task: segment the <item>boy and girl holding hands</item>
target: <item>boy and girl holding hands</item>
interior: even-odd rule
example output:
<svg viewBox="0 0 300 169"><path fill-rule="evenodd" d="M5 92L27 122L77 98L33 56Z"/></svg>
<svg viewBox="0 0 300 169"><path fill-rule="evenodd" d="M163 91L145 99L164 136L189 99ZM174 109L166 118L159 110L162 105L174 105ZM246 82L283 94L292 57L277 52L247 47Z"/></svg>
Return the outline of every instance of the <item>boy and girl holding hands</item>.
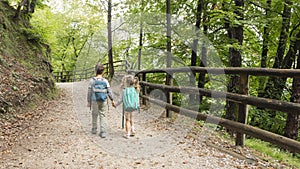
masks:
<svg viewBox="0 0 300 169"><path fill-rule="evenodd" d="M116 104L113 98L112 91L109 84L108 80L103 77L104 72L104 68L105 69L103 65L99 63L97 63L95 67L95 72L96 76L90 80L87 99L88 104L87 106L92 108L92 134L96 134L97 132L97 124L98 118L99 116L100 124L100 134L99 134L101 138L105 138L106 136L106 127L107 123L106 118L106 111L108 102L106 101L96 101L92 99L93 91L93 84L96 82L94 81L99 79L105 82L106 84L106 90L107 94L111 101L113 107L115 107L119 105L123 101L121 95L120 99L121 98ZM133 123L133 118L132 111L125 111L125 129L126 133L125 133L124 137L128 139L130 136L134 136L135 135L135 131ZM123 89L129 87L133 87L135 88L137 93L139 93L140 89L139 83L138 79L131 75L126 75L122 80L121 89Z"/></svg>

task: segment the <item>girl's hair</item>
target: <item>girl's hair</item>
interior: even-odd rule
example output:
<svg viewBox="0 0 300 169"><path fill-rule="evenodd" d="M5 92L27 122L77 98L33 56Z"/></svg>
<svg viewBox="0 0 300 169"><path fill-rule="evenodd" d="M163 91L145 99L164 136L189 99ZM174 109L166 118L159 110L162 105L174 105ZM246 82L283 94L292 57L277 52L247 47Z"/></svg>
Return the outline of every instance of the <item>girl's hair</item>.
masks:
<svg viewBox="0 0 300 169"><path fill-rule="evenodd" d="M140 90L139 81L137 77L135 77L132 75L125 75L122 80L121 88L123 89L124 88L134 86L139 93Z"/></svg>
<svg viewBox="0 0 300 169"><path fill-rule="evenodd" d="M98 62L95 66L95 73L96 75L100 75L103 74L104 70L105 69L103 64L99 63Z"/></svg>
<svg viewBox="0 0 300 169"><path fill-rule="evenodd" d="M140 88L139 81L138 77L135 77L134 79L134 83L135 89L139 92L140 92Z"/></svg>

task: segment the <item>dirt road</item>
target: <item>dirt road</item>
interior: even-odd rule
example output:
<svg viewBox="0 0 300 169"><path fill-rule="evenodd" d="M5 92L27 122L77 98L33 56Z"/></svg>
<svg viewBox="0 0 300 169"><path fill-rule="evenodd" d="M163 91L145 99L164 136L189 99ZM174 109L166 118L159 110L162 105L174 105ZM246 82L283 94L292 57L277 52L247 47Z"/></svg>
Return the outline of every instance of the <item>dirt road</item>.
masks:
<svg viewBox="0 0 300 169"><path fill-rule="evenodd" d="M43 117L36 121L24 131L24 137L20 140L10 149L1 154L0 168L6 169L15 168L28 168L32 169L51 168L64 168L81 169L85 168L98 169L129 169L136 168L147 169L152 168L193 169L203 168L207 169L254 168L272 168L269 163L255 160L250 163L245 160L241 159L207 145L217 145L223 141L217 137L210 136L212 133L203 131L198 133L193 121L184 118L168 119L162 117L163 109L152 105L147 110L143 110L139 113L135 113L135 124L137 131L137 135L129 139L122 138L124 131L121 124L121 107L115 109L110 106L108 116L108 135L104 139L96 135L91 134L91 115L89 110L86 106L86 100L87 82L79 82L77 83L71 83L57 84L63 94L58 98L50 103ZM114 89L116 96L118 90Z"/></svg>

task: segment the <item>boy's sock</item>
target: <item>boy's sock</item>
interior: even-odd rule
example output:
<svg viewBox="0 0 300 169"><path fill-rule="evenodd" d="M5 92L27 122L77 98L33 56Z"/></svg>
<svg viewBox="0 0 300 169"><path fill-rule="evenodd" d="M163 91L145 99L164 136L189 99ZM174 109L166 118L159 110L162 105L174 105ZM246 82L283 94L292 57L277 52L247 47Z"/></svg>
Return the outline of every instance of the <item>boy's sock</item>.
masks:
<svg viewBox="0 0 300 169"><path fill-rule="evenodd" d="M96 134L97 130L97 128L92 128L92 134Z"/></svg>

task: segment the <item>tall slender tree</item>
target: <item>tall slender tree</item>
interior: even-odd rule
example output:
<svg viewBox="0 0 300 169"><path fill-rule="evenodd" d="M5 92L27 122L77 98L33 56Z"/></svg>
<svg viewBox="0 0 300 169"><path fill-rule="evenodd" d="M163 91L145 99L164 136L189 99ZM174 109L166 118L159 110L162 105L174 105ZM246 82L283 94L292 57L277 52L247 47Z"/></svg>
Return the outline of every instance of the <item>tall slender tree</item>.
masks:
<svg viewBox="0 0 300 169"><path fill-rule="evenodd" d="M227 21L227 27L228 35L232 43L232 46L240 46L238 47L230 47L229 52L229 63L231 67L241 67L242 54L241 53L241 48L243 41L243 27L242 22L236 22L240 24L229 23L231 21ZM238 111L238 104L233 102L227 101L226 108L226 118L232 120L234 120ZM243 14L244 4L244 0L234 0L235 5L234 9L234 13L237 21L242 21L244 18ZM228 86L227 90L229 91L227 92L238 92L239 83L240 79L237 75L232 75L229 80Z"/></svg>
<svg viewBox="0 0 300 169"><path fill-rule="evenodd" d="M107 25L108 35L108 57L109 73L109 79L113 79L112 78L114 75L114 71L113 58L113 54L112 37L112 24L111 26L112 22L112 0L108 0L108 21Z"/></svg>
<svg viewBox="0 0 300 169"><path fill-rule="evenodd" d="M266 23L263 29L263 41L262 48L261 63L261 67L264 68L265 68L267 63L266 64L268 53L269 38L270 40L269 36L270 32L270 12L271 8L272 0L267 0L267 6L265 10L265 15Z"/></svg>
<svg viewBox="0 0 300 169"><path fill-rule="evenodd" d="M285 136L296 140L298 137L299 123L300 117L298 114L294 113L289 113L287 117L285 129L284 134ZM300 69L300 29L295 38L291 44L291 46L287 54L291 58L296 58L297 55L297 64L296 69ZM291 102L300 103L300 77L294 77L292 87L292 94L290 100ZM293 59L286 59L288 60L293 61Z"/></svg>
<svg viewBox="0 0 300 169"><path fill-rule="evenodd" d="M284 0L284 7L282 15L282 19L281 30L279 39L277 49L275 60L273 66L273 68L284 68L282 67L289 68L283 65L284 56L286 49L288 38L290 26L291 10L292 1L290 0ZM265 88L264 93L259 95L259 96L268 98L277 99L281 99L282 92L285 85L285 81L284 81L280 78L271 77L268 81ZM276 115L274 114L271 116L273 117Z"/></svg>
<svg viewBox="0 0 300 169"><path fill-rule="evenodd" d="M201 19L203 4L203 0L198 0L197 3L196 17L195 30L195 38L193 40L192 50L191 61L191 66L196 66L197 64L198 53L197 53L199 41L199 33L200 29ZM190 76L190 82L191 86L194 86L195 84L196 73L194 72L192 72ZM194 104L193 103L198 100L194 97L196 97L199 95L191 94L189 95L190 104Z"/></svg>
<svg viewBox="0 0 300 169"><path fill-rule="evenodd" d="M264 14L266 22L265 26L263 28L263 42L262 46L261 63L261 68L266 68L267 66L267 61L269 49L269 45L270 37L269 38L270 32L270 27L271 23L270 19L270 15L272 0L267 0L267 5L265 9L265 14ZM258 91L260 97L264 91L265 81L266 78L264 77L259 77L259 85Z"/></svg>
<svg viewBox="0 0 300 169"><path fill-rule="evenodd" d="M203 0L201 0L203 11L202 23L203 27L203 33L206 37L208 34L207 16L207 7L208 3ZM206 43L202 43L201 57L201 61L199 62L199 66L201 67L205 67L207 64L207 50ZM205 82L205 73L201 73L199 74L198 83L198 87L200 88L204 88ZM200 95L199 99L201 103L203 98L201 95Z"/></svg>
<svg viewBox="0 0 300 169"><path fill-rule="evenodd" d="M167 57L166 61L167 61L166 67L169 68L171 68L172 61L171 40L171 4L170 0L166 0L166 14L167 28L166 32L167 32L166 36L167 40L167 45L166 43L167 49ZM172 83L172 75L168 73L167 74L166 81L166 85L171 85ZM167 102L171 104L172 104L172 94L171 92L167 92ZM166 116L168 117L170 116L170 112L167 108L166 110Z"/></svg>
<svg viewBox="0 0 300 169"><path fill-rule="evenodd" d="M142 12L141 10L140 25L139 39L139 43L138 56L138 70L142 69L141 68L141 58L143 43L143 20L142 18L144 11L143 12L144 6L144 0L142 0L141 2L141 6Z"/></svg>

